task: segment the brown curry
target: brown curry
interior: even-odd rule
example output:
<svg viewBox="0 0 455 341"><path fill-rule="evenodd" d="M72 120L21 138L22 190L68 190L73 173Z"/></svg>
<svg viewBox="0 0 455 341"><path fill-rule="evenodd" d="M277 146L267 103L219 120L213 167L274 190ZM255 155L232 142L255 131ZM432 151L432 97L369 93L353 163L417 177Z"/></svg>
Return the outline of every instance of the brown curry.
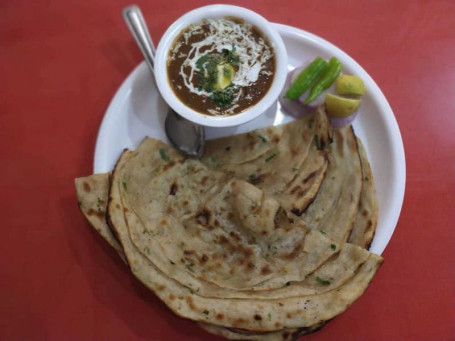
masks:
<svg viewBox="0 0 455 341"><path fill-rule="evenodd" d="M275 53L269 42L257 28L236 18L226 18L217 20L205 20L198 24L194 24L184 29L174 43L169 53L167 71L170 84L177 97L187 106L203 114L216 116L237 114L254 105L260 101L271 87L276 69Z"/></svg>

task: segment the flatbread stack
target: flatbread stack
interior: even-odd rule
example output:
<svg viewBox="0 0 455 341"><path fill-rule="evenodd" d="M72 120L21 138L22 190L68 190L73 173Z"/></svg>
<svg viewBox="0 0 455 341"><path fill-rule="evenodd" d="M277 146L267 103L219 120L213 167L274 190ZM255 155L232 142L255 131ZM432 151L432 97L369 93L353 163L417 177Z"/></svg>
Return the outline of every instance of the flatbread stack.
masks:
<svg viewBox="0 0 455 341"><path fill-rule="evenodd" d="M382 258L368 251L377 221L377 206L372 175L365 152L350 127L333 132L325 112L319 109L315 114L282 126L265 128L245 134L209 141L204 157L200 160L185 159L175 150L158 140L146 138L136 150L123 152L111 174L97 174L75 180L80 209L91 224L127 262L134 276L149 288L177 315L197 322L207 331L230 339L253 340L290 340L319 329L327 322L344 311L364 292L382 262Z"/></svg>

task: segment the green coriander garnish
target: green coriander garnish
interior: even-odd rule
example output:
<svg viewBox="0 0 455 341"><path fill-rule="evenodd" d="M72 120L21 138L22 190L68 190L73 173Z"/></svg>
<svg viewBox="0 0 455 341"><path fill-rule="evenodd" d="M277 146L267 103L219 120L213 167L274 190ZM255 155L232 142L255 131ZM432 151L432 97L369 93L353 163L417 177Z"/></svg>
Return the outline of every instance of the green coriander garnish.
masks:
<svg viewBox="0 0 455 341"><path fill-rule="evenodd" d="M232 45L232 49L230 50L226 49L222 49L222 54L224 58L227 62L228 63L233 66L237 66L239 64L240 60L239 56L235 53L236 49L234 45Z"/></svg>
<svg viewBox="0 0 455 341"><path fill-rule="evenodd" d="M321 284L324 285L330 285L330 281L319 278L321 277L316 277L316 281Z"/></svg>
<svg viewBox="0 0 455 341"><path fill-rule="evenodd" d="M265 162L268 162L277 156L277 153L275 153L269 156L265 159Z"/></svg>
<svg viewBox="0 0 455 341"><path fill-rule="evenodd" d="M225 107L231 105L234 98L234 95L233 88L231 87L221 91L214 91L210 97L211 101L215 103L221 107Z"/></svg>
<svg viewBox="0 0 455 341"><path fill-rule="evenodd" d="M336 246L335 244L331 244L331 249L335 251L337 247Z"/></svg>
<svg viewBox="0 0 455 341"><path fill-rule="evenodd" d="M208 310L204 310L202 313L206 315L209 315L209 311Z"/></svg>
<svg viewBox="0 0 455 341"><path fill-rule="evenodd" d="M203 90L208 92L212 92L218 76L218 70L217 65L221 63L222 59L221 55L217 54L206 54L199 58L196 63L196 66L198 70L198 89Z"/></svg>
<svg viewBox="0 0 455 341"><path fill-rule="evenodd" d="M252 182L254 182L257 178L256 174L252 174L248 176L248 180Z"/></svg>
<svg viewBox="0 0 455 341"><path fill-rule="evenodd" d="M314 121L314 118L311 118L308 123L309 130L310 129L312 129Z"/></svg>
<svg viewBox="0 0 455 341"><path fill-rule="evenodd" d="M123 188L126 192L127 188L127 185L125 181L122 181Z"/></svg>
<svg viewBox="0 0 455 341"><path fill-rule="evenodd" d="M166 152L165 152L163 148L160 148L159 151L160 156L162 160L167 161L169 161L170 158L169 157Z"/></svg>
<svg viewBox="0 0 455 341"><path fill-rule="evenodd" d="M209 159L211 163L212 163L214 168L219 168L221 166L219 158L214 156L210 156Z"/></svg>
<svg viewBox="0 0 455 341"><path fill-rule="evenodd" d="M261 140L263 143L267 143L268 142L266 138L263 136L259 134L256 134Z"/></svg>
<svg viewBox="0 0 455 341"><path fill-rule="evenodd" d="M224 49L219 53L211 53L201 56L196 62L198 82L198 90L207 92L211 94L210 99L211 101L221 107L225 107L231 105L235 97L235 90L232 84L235 74L235 68L239 63L240 60L238 56L235 52L235 46L232 46L232 50Z"/></svg>

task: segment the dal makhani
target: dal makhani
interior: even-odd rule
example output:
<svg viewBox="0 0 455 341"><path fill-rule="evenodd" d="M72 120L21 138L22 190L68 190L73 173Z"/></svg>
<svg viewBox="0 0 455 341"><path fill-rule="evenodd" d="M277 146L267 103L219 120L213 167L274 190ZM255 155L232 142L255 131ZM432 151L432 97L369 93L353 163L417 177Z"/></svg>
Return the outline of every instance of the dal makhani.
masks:
<svg viewBox="0 0 455 341"><path fill-rule="evenodd" d="M208 19L200 23L191 25L182 31L174 43L169 53L167 70L169 81L174 92L183 103L192 109L203 114L216 116L233 115L240 113L259 102L265 95L270 88L273 81L276 67L275 52L266 38L256 27L237 18L224 18L216 20Z"/></svg>

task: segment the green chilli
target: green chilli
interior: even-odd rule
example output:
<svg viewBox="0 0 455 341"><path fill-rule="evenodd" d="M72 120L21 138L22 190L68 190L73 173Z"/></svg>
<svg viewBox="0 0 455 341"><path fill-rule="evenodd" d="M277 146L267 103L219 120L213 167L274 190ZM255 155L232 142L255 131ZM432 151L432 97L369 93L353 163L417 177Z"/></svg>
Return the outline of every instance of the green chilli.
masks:
<svg viewBox="0 0 455 341"><path fill-rule="evenodd" d="M317 57L314 61L309 64L297 77L285 94L285 97L291 100L295 100L299 98L324 71L327 68L328 64L323 58Z"/></svg>
<svg viewBox="0 0 455 341"><path fill-rule="evenodd" d="M332 57L329 62L327 67L313 86L310 91L310 93L303 103L305 105L311 102L317 98L322 92L331 86L341 72L342 68L341 62L336 58Z"/></svg>

